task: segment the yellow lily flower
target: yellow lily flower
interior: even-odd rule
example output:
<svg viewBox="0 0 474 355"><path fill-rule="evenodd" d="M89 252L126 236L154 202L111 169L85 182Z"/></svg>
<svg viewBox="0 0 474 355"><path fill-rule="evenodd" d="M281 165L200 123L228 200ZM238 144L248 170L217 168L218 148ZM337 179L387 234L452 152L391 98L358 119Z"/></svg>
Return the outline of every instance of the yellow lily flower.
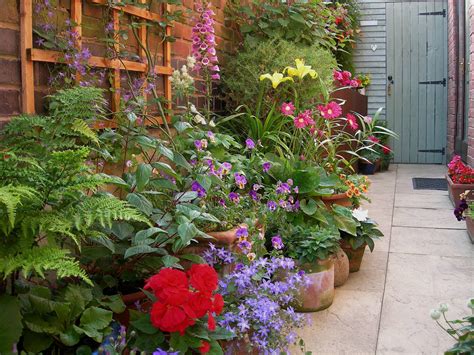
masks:
<svg viewBox="0 0 474 355"><path fill-rule="evenodd" d="M292 81L294 80L290 77L284 77L284 75L282 73L276 72L272 74L274 75L267 74L264 74L260 76L260 81L262 81L266 79L268 79L271 81L272 85L273 88L276 89L280 83L287 81Z"/></svg>
<svg viewBox="0 0 474 355"><path fill-rule="evenodd" d="M292 67L286 67L285 70L289 76L296 76L302 79L307 75L309 74L313 79L317 77L317 72L309 66L308 65L304 65L304 61L300 59L296 59L295 58L296 68Z"/></svg>

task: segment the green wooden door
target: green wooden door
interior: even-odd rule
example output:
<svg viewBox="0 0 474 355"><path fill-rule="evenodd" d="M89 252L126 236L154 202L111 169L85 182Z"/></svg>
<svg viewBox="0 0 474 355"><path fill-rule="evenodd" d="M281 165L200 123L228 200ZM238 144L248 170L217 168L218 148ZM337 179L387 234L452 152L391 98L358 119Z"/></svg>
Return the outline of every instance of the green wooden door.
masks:
<svg viewBox="0 0 474 355"><path fill-rule="evenodd" d="M447 25L446 0L440 1L429 0L421 2L395 2L386 4L387 48L387 118L389 127L399 134L400 138L392 142L396 162L403 163L445 163L445 155L447 123Z"/></svg>

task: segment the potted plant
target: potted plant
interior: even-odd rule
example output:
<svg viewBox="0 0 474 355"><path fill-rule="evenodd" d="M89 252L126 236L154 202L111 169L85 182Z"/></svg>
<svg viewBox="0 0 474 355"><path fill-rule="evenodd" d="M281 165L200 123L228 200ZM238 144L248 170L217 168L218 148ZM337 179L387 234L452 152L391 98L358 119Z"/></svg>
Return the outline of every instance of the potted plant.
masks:
<svg viewBox="0 0 474 355"><path fill-rule="evenodd" d="M338 252L339 246L339 232L335 229L323 228L316 225L304 224L299 225L287 225L285 229L280 230L285 247L283 251L285 255L297 261L300 269L305 271L306 276L310 281L308 286L302 289L298 297L301 304L295 307L300 311L307 312L313 312L322 310L329 307L332 303L334 298L334 259L331 257Z"/></svg>
<svg viewBox="0 0 474 355"><path fill-rule="evenodd" d="M474 210L472 202L467 200L468 196L470 196L471 192L469 189L459 195L460 200L457 206L454 210L454 214L458 221L466 220L466 227L468 235L472 243L474 243L474 229L473 210Z"/></svg>
<svg viewBox="0 0 474 355"><path fill-rule="evenodd" d="M377 170L378 165L380 165L380 159L381 161L380 155L377 151L373 150L366 150L361 154L362 158L362 159L359 160L359 172L360 174L369 175L374 175Z"/></svg>
<svg viewBox="0 0 474 355"><path fill-rule="evenodd" d="M472 191L474 190L474 170L470 167L463 163L459 155L455 155L452 159L448 165L448 170L446 178L447 179L449 196L451 201L456 208L460 202L460 194L467 190ZM472 199L471 193L469 193L468 199Z"/></svg>
<svg viewBox="0 0 474 355"><path fill-rule="evenodd" d="M356 233L352 234L345 231L341 231L341 239L340 243L342 248L349 258L350 272L357 272L360 268L366 246L369 246L370 251L372 252L375 246L374 240L375 240L383 236L383 234L377 227L376 222L368 218L368 211L359 208L352 211L354 219L357 223Z"/></svg>

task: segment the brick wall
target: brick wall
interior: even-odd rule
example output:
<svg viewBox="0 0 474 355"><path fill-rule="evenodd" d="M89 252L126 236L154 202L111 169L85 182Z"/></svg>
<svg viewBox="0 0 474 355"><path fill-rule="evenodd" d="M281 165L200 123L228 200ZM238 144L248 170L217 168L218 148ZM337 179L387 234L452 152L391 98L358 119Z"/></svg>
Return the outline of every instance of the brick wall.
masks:
<svg viewBox="0 0 474 355"><path fill-rule="evenodd" d="M21 77L20 54L20 31L19 0L1 0L0 11L0 126L12 117L21 113ZM101 19L103 15L101 10L88 4L86 0L83 0L84 9L83 26L84 45L88 47L94 55L103 55L103 50L93 39L103 37L103 30L96 26L102 26ZM182 23L177 23L173 29L173 34L177 39L172 44L172 66L177 67L181 66L185 59L191 53L191 31L193 14L188 14ZM225 22L224 11L226 0L212 0L213 9L216 14L216 34L217 48L219 53L231 51L233 45L233 33ZM41 63L35 63L35 94L37 111L41 110L41 98L49 92L47 83L48 69L46 65ZM194 0L184 0L182 5L188 9L193 9ZM65 9L69 9L69 1L61 0L60 4ZM216 100L216 108L222 105ZM199 103L200 99L198 94L195 100ZM133 39L132 34L128 38ZM135 47L132 42L131 48Z"/></svg>
<svg viewBox="0 0 474 355"><path fill-rule="evenodd" d="M458 96L463 94L458 89L459 82L458 65L459 67L458 47L459 43L458 38L458 34L457 15L458 11L457 6L464 6L462 1L457 0L448 0L448 96L448 145L447 149L448 155L448 159L454 154L455 148L456 129L461 134L461 128L456 123L456 118L459 110L464 110L457 105ZM469 1L469 6L468 17L466 25L466 30L470 39L468 52L470 59L469 73L466 74L470 76L470 87L466 87L469 92L468 99L469 103L468 120L468 130L467 141L468 145L467 156L467 163L474 167L474 5Z"/></svg>
<svg viewBox="0 0 474 355"><path fill-rule="evenodd" d="M474 166L474 4L470 1L468 16L469 16L469 23L468 27L470 41L469 56L470 67L469 78L469 110L469 120L468 143L468 163L472 166Z"/></svg>
<svg viewBox="0 0 474 355"><path fill-rule="evenodd" d="M457 75L456 68L458 60L457 55L457 31L458 31L456 23L456 4L458 0L448 0L448 77L447 92L448 102L448 116L447 139L447 157L449 161L454 153L455 148L456 112L457 88Z"/></svg>

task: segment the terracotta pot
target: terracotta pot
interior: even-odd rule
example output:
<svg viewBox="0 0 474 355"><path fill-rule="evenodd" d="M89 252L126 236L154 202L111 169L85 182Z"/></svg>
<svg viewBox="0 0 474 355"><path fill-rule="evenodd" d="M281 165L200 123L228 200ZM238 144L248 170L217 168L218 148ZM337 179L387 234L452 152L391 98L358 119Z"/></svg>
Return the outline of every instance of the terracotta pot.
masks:
<svg viewBox="0 0 474 355"><path fill-rule="evenodd" d="M224 354L227 355L258 355L259 353L258 349L254 349L249 347L249 341L245 339L234 339L227 341L219 341Z"/></svg>
<svg viewBox="0 0 474 355"><path fill-rule="evenodd" d="M474 184L462 184L454 183L448 174L446 177L448 187L448 191L449 197L454 207L457 207L460 201L460 199L459 195L467 190L471 190L471 191L468 195L468 199L474 199L474 195L473 192L474 188Z"/></svg>
<svg viewBox="0 0 474 355"><path fill-rule="evenodd" d="M340 205L345 207L349 207L352 206L352 201L344 194L346 193L338 193L340 194L335 194L328 196L322 196L321 199L323 201L327 208L329 208L334 204Z"/></svg>
<svg viewBox="0 0 474 355"><path fill-rule="evenodd" d="M466 220L466 226L469 237L472 243L474 244L474 221L471 217L467 217Z"/></svg>
<svg viewBox="0 0 474 355"><path fill-rule="evenodd" d="M331 257L317 262L300 265L300 269L304 270L307 276L310 280L310 285L302 288L296 298L298 303L295 307L295 310L302 312L316 312L327 308L332 304L334 297L334 264L333 260Z"/></svg>
<svg viewBox="0 0 474 355"><path fill-rule="evenodd" d="M367 244L365 243L360 247L356 249L353 249L346 241L342 240L340 242L341 249L342 248L347 255L349 260L349 269L350 273L356 272L359 271L362 261L365 250L365 248Z"/></svg>
<svg viewBox="0 0 474 355"><path fill-rule="evenodd" d="M349 274L349 260L346 253L340 248L336 254L332 256L334 263L334 286L337 287L342 286L348 280Z"/></svg>

